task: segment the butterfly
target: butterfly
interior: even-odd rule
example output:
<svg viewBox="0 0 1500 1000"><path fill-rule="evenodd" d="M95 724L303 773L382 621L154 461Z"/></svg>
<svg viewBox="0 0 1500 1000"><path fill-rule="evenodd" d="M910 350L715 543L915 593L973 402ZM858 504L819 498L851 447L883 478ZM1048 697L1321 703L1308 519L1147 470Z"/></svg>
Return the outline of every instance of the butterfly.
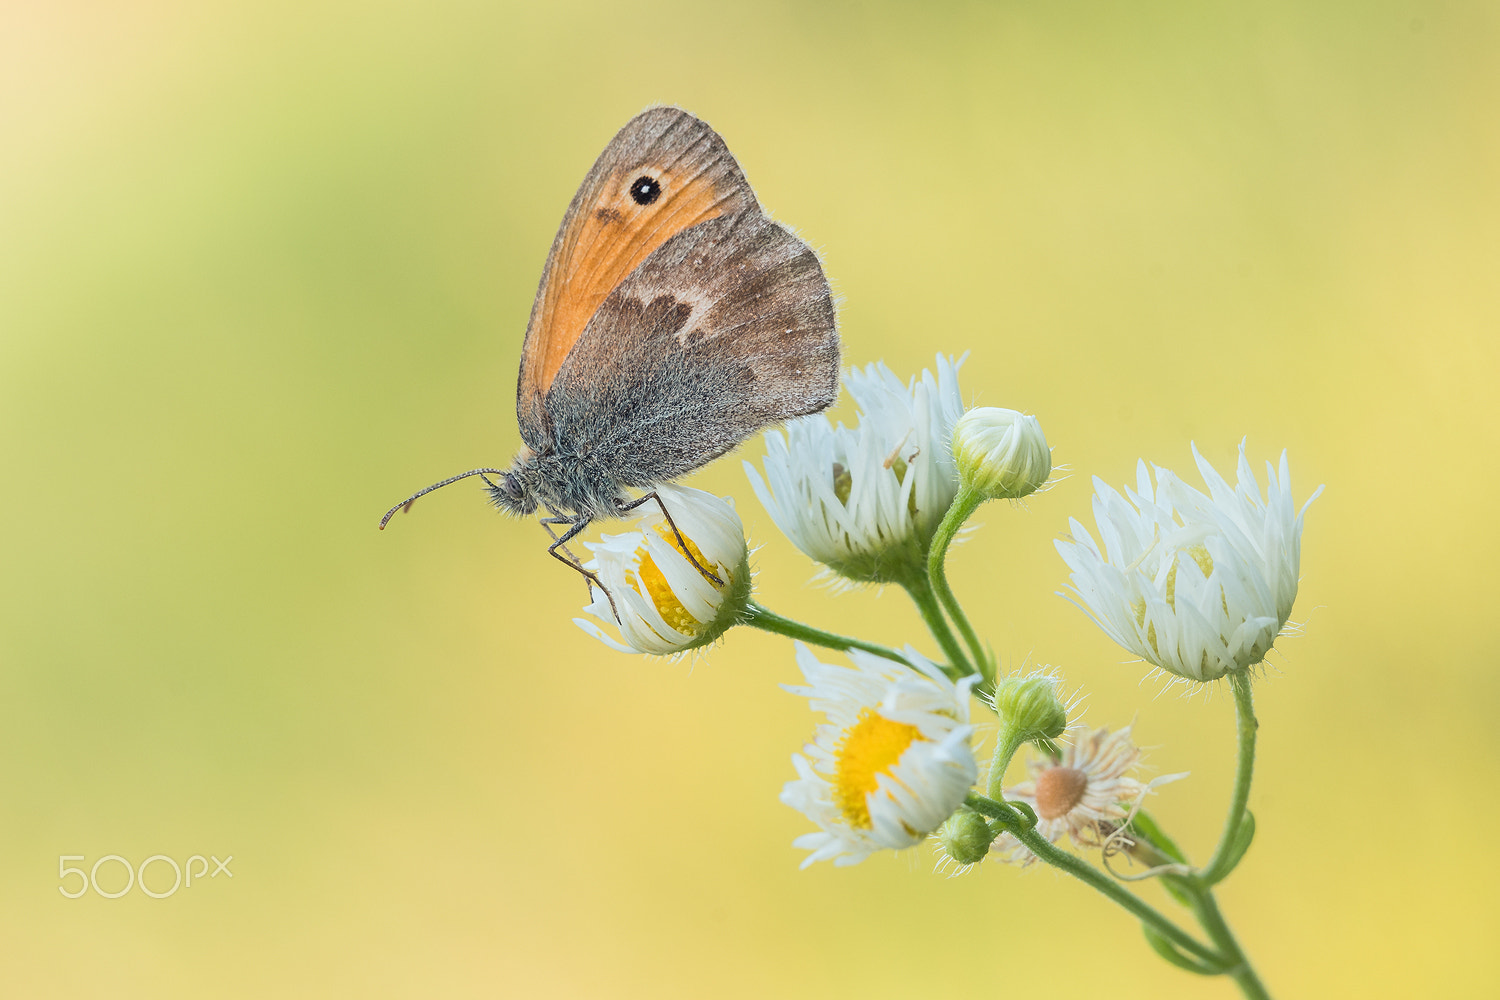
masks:
<svg viewBox="0 0 1500 1000"><path fill-rule="evenodd" d="M568 207L546 260L524 340L517 388L517 417L523 445L509 469L477 468L435 483L389 510L380 525L427 493L471 476L481 476L494 506L520 516L547 509L541 521L553 540L547 551L598 585L598 580L565 545L596 520L615 518L654 500L685 551L681 535L654 487L698 469L766 427L827 408L837 396L840 349L831 291L816 253L792 232L767 216L723 140L707 123L676 107L652 107L628 121L599 156ZM715 574L688 555L703 575L719 583Z"/></svg>

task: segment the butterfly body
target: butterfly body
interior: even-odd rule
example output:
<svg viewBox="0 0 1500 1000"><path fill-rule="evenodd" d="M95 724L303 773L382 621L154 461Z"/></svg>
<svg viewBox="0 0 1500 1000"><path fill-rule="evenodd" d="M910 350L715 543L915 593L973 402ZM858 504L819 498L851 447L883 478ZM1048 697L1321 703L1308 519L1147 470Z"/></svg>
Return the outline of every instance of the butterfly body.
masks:
<svg viewBox="0 0 1500 1000"><path fill-rule="evenodd" d="M581 564L556 550L592 520L613 518L636 504L628 495L678 478L716 459L762 428L828 407L838 392L839 345L831 292L814 250L787 229L766 216L737 163L713 128L679 108L651 108L625 125L596 161L567 210L546 261L523 344L516 412L524 446L509 470L481 470L494 504L523 516L545 506L552 514L542 523L569 527L551 551L577 569Z"/></svg>

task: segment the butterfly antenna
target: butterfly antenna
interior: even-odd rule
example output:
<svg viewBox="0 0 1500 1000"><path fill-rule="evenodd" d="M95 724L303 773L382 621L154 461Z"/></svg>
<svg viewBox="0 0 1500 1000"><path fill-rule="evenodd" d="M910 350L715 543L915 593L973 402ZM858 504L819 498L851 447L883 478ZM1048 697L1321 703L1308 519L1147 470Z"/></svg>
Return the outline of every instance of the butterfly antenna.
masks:
<svg viewBox="0 0 1500 1000"><path fill-rule="evenodd" d="M488 474L505 475L507 470L492 468L479 468L455 475L426 487L390 509L380 520L379 529L383 530L394 515L399 511L408 511L416 500L429 493L458 481L475 476L484 476Z"/></svg>

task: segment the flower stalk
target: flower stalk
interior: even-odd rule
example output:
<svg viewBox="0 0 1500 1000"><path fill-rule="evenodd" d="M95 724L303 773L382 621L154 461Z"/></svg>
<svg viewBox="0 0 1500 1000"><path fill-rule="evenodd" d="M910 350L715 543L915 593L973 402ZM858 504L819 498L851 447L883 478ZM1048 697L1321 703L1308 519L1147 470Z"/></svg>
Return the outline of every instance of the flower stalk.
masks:
<svg viewBox="0 0 1500 1000"><path fill-rule="evenodd" d="M1027 823L1011 805L972 793L965 802L969 807L998 821L1005 829L1043 861L1079 879L1115 902L1183 950L1204 961L1218 966L1222 960L1220 954L1208 945L1204 945L1143 900L1076 855L1057 847L1036 832L1034 823Z"/></svg>
<svg viewBox="0 0 1500 1000"><path fill-rule="evenodd" d="M1253 774L1257 732L1259 724L1254 714L1250 675L1246 669L1229 673L1229 679L1236 706L1238 746L1235 780L1225 827L1213 858L1199 876L1206 885L1212 886L1228 875L1243 853L1243 849L1237 849L1245 817Z"/></svg>
<svg viewBox="0 0 1500 1000"><path fill-rule="evenodd" d="M751 599L744 610L742 624L757 628L793 639L837 651L860 650L903 664L909 664L908 658L899 651L889 647L820 629L778 614ZM944 671L951 674L951 668L943 667Z"/></svg>
<svg viewBox="0 0 1500 1000"><path fill-rule="evenodd" d="M928 581L930 587L962 636L971 654L973 662L987 687L995 680L996 664L983 645L957 598L948 580L946 572L946 555L957 532L985 499L981 491L974 487L966 485L961 487L933 537L928 560Z"/></svg>
<svg viewBox="0 0 1500 1000"><path fill-rule="evenodd" d="M1213 942L1219 953L1223 974L1229 976L1249 1000L1270 1000L1269 993L1248 961L1219 909L1211 888L1204 884L1200 876L1190 881L1194 887L1191 895L1195 917Z"/></svg>
<svg viewBox="0 0 1500 1000"><path fill-rule="evenodd" d="M929 579L925 574L912 573L904 576L900 582L916 606L930 632L941 648L955 670L960 671L959 676L967 676L977 672L950 627Z"/></svg>
<svg viewBox="0 0 1500 1000"><path fill-rule="evenodd" d="M1026 741L1025 734L1013 728L1004 731L998 739L990 767L987 792L989 797L998 801L1003 800L1003 787L1005 774L1015 755Z"/></svg>

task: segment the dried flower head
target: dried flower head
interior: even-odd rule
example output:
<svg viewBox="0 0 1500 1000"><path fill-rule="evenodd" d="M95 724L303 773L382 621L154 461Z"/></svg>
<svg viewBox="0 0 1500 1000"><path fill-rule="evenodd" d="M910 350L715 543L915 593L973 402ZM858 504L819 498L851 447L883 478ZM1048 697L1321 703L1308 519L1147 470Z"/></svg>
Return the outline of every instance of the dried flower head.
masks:
<svg viewBox="0 0 1500 1000"><path fill-rule="evenodd" d="M1142 755L1130 739L1130 726L1111 734L1107 728L1080 734L1080 738L1064 747L1059 758L1045 757L1029 762L1030 780L1005 790L1005 797L1029 804L1038 816L1037 833L1054 844L1066 833L1075 843L1086 846L1098 846L1108 831L1105 826L1122 820L1147 786L1133 775ZM1029 863L1036 857L1008 833L997 839L990 850L1005 860Z"/></svg>

